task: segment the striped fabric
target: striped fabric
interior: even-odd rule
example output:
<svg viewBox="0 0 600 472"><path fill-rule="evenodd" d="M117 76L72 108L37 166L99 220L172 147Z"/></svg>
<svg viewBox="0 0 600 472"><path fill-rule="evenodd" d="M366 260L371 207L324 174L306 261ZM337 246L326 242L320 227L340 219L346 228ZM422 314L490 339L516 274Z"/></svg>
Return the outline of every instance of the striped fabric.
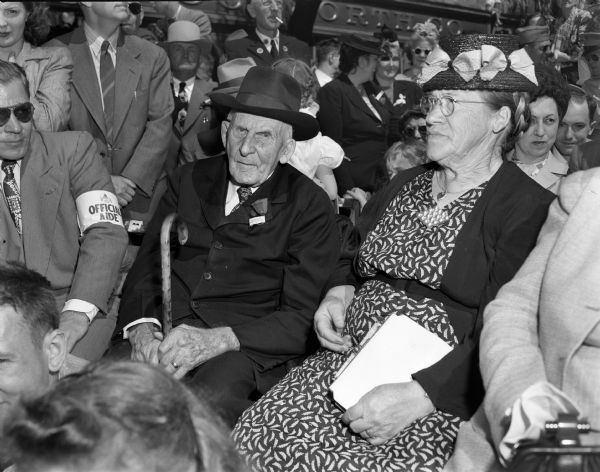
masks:
<svg viewBox="0 0 600 472"><path fill-rule="evenodd" d="M114 105L115 97L115 68L110 55L108 51L110 46L109 40L106 40L102 43L100 57L100 74L104 108L105 122L107 133L107 141L112 143L113 135Z"/></svg>

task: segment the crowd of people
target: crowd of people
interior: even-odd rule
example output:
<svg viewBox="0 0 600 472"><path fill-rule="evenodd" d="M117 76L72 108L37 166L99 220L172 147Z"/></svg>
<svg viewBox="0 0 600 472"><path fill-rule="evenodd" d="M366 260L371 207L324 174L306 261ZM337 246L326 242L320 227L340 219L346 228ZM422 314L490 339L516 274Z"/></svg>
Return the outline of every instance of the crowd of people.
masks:
<svg viewBox="0 0 600 472"><path fill-rule="evenodd" d="M160 20L147 23L140 2L79 2L81 16L64 12L58 25L42 2L0 3L0 244L0 470L13 471L341 471L491 471L510 466L522 441L540 439L545 423L566 412L589 421L593 431L584 441L600 444L600 300L597 288L600 277L600 176L596 137L597 103L593 70L600 44L592 32L583 51L593 75L578 86L551 61L547 26L526 26L517 34L441 34L432 22L417 24L405 46L387 26L375 35L350 34L309 44L285 32L295 4L286 0L246 0L247 27L218 42L206 13L178 2L151 2ZM331 385L369 342L377 327L399 315L446 345L448 353L397 382L380 384L345 407L332 397ZM403 359L381 359L369 368L377 372L385 362L403 364Z"/></svg>

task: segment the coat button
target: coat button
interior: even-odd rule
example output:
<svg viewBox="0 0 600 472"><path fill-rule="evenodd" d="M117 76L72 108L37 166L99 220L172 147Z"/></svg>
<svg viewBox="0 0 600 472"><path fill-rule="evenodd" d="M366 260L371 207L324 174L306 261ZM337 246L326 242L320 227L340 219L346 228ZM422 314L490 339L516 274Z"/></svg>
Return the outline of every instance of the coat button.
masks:
<svg viewBox="0 0 600 472"><path fill-rule="evenodd" d="M203 278L206 280L211 280L212 278L213 277L211 272L204 272L203 274Z"/></svg>
<svg viewBox="0 0 600 472"><path fill-rule="evenodd" d="M222 242L218 241L215 241L213 245L214 248L218 250L219 250L223 249L223 245Z"/></svg>
<svg viewBox="0 0 600 472"><path fill-rule="evenodd" d="M194 299L191 303L191 306L194 308L198 308L200 306L200 302L195 300Z"/></svg>

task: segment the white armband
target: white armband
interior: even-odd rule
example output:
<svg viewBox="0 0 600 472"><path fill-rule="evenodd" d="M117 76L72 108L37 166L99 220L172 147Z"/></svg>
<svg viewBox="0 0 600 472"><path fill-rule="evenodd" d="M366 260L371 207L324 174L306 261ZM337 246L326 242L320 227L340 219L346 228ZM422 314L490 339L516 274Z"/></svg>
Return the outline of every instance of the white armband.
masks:
<svg viewBox="0 0 600 472"><path fill-rule="evenodd" d="M78 223L82 234L90 227L95 224L104 223L111 223L119 226L123 226L120 206L116 197L112 192L104 190L93 190L81 194L76 200Z"/></svg>

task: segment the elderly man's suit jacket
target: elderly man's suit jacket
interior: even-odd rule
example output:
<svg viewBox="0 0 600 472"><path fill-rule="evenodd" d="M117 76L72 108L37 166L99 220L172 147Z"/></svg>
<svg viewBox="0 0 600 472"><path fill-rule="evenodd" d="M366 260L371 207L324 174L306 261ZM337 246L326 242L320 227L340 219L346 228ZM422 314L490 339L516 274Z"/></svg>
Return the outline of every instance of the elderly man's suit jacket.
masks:
<svg viewBox="0 0 600 472"><path fill-rule="evenodd" d="M127 236L124 227L109 223L98 223L90 227L81 236L78 224L76 198L87 191L104 190L115 193L110 178L99 157L93 140L87 133L75 132L54 133L32 131L30 152L24 157L21 167L20 186L23 234L21 239L11 218L5 198L0 198L0 226L2 233L0 248L0 261L19 261L48 278L51 283L58 301L74 298L90 302L105 312L108 298L115 284L127 242Z"/></svg>
<svg viewBox="0 0 600 472"><path fill-rule="evenodd" d="M132 35L120 35L117 47L114 120L112 141L107 135L102 103L102 96L90 50L82 27L66 35L61 36L51 41L52 45L65 45L70 49L74 65L71 92L71 110L69 128L73 130L84 130L90 132L96 140L100 153L110 174L123 176L132 180L139 187L133 200L125 209L125 213L136 219L146 219L150 200L166 159L171 135L173 102L170 85L170 69L168 59L164 50L147 41Z"/></svg>
<svg viewBox="0 0 600 472"><path fill-rule="evenodd" d="M175 119L169 152L167 169L172 170L179 165L214 156L222 150L220 128L216 110L207 103L208 95L213 89L213 84L196 78L188 105L186 117L183 126Z"/></svg>
<svg viewBox="0 0 600 472"><path fill-rule="evenodd" d="M539 381L548 381L571 397L596 429L600 424L600 277L600 168L576 173L563 180L557 199L551 205L548 218L540 233L537 245L513 280L503 287L496 298L486 309L481 340L480 358L482 374L486 386L485 411L488 422L481 412L461 429L457 445L456 457L448 470L465 471L495 470L493 451L490 442L490 436L496 448L505 433L505 429L501 426L506 411L527 388Z"/></svg>
<svg viewBox="0 0 600 472"><path fill-rule="evenodd" d="M247 36L242 38L230 40L224 43L225 53L229 60L237 58L250 57L254 59L257 65L266 66L270 66L277 60L286 57L290 57L301 60L310 65L311 59L311 52L309 46L305 43L291 36L288 36L280 33L279 38L279 43L278 56L274 59L254 30L247 31Z"/></svg>
<svg viewBox="0 0 600 472"><path fill-rule="evenodd" d="M224 211L228 182L227 158L216 157L180 167L170 176L167 190L146 233L141 249L125 284L117 330L140 318L161 318L159 232L164 216L176 211L188 225L189 240L174 252L172 267L172 296L174 325L191 314L208 327L231 326L239 340L242 351L256 363L259 369L265 370L306 353L314 313L319 303L323 287L338 258L340 241L331 204L326 194L309 179L289 165L278 165L272 176L245 203L226 217Z"/></svg>

